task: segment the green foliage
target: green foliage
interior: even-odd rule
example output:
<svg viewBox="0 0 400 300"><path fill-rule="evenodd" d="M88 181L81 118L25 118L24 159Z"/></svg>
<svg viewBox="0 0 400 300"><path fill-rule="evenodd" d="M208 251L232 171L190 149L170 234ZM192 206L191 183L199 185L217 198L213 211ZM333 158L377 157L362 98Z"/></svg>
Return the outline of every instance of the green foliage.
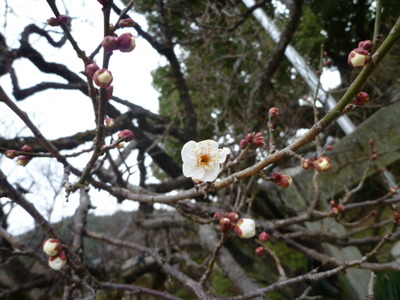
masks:
<svg viewBox="0 0 400 300"><path fill-rule="evenodd" d="M396 271L387 271L383 273L377 273L377 279L375 289L375 295L374 300L396 300L400 299L400 272Z"/></svg>

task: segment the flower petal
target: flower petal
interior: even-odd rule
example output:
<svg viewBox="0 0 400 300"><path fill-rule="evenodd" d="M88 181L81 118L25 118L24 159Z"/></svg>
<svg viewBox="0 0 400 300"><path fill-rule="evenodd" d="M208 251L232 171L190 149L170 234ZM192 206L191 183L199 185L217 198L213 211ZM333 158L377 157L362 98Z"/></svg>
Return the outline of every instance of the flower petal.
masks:
<svg viewBox="0 0 400 300"><path fill-rule="evenodd" d="M192 179L203 180L201 179L204 175L204 169L196 165L185 163L184 163L182 167L182 170L185 177L191 177Z"/></svg>
<svg viewBox="0 0 400 300"><path fill-rule="evenodd" d="M199 144L203 147L212 148L217 148L217 150L219 146L218 142L217 142L213 140L205 140L198 143Z"/></svg>
<svg viewBox="0 0 400 300"><path fill-rule="evenodd" d="M222 163L226 161L226 157L231 153L230 149L226 147L222 148L224 149L219 149L219 154L220 158L218 159L218 163Z"/></svg>
<svg viewBox="0 0 400 300"><path fill-rule="evenodd" d="M196 161L198 161L197 160L194 149L196 148L194 147L198 147L198 143L197 143L194 141L188 141L183 147L181 151L181 155L183 162Z"/></svg>
<svg viewBox="0 0 400 300"><path fill-rule="evenodd" d="M205 171L203 176L202 178L198 178L200 179L198 180L211 182L213 181L218 177L220 169L220 165L217 163L215 164L213 164L210 169L206 169L203 171Z"/></svg>

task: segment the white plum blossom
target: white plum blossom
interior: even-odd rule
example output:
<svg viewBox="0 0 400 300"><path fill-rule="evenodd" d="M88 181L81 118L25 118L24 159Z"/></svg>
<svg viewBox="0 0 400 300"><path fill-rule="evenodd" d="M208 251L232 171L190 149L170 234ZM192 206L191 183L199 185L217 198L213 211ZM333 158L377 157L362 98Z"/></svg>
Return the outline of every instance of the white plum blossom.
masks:
<svg viewBox="0 0 400 300"><path fill-rule="evenodd" d="M256 233L256 229L254 220L247 218L241 218L243 219L239 219L234 228L238 235L242 238L250 238L254 237Z"/></svg>
<svg viewBox="0 0 400 300"><path fill-rule="evenodd" d="M47 240L43 243L43 250L46 254L50 256L54 256L58 254L61 250L62 248L60 240L52 238Z"/></svg>
<svg viewBox="0 0 400 300"><path fill-rule="evenodd" d="M183 165L182 167L184 176L190 177L194 180L211 182L216 179L220 171L221 163L225 162L228 154L230 154L230 150L225 147L221 149L218 148L219 146L218 142L211 140L205 140L199 142L191 141L187 142L182 148L181 155L183 161Z"/></svg>
<svg viewBox="0 0 400 300"><path fill-rule="evenodd" d="M48 263L49 267L55 270L61 270L67 263L67 257L65 252L63 251L62 251L57 254L57 255L49 257Z"/></svg>

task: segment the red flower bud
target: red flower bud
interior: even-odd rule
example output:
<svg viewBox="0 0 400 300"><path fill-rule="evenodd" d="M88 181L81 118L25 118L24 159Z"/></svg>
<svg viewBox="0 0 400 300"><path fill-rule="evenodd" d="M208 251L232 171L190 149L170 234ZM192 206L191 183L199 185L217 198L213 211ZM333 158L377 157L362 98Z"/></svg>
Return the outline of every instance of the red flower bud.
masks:
<svg viewBox="0 0 400 300"><path fill-rule="evenodd" d="M125 136L125 142L127 142L132 141L134 137L134 133L130 130L128 129L124 129L126 130L122 130L118 135L118 138L124 138Z"/></svg>
<svg viewBox="0 0 400 300"><path fill-rule="evenodd" d="M136 46L136 41L134 36L130 33L124 33L117 38L117 48L122 52L131 52Z"/></svg>
<svg viewBox="0 0 400 300"><path fill-rule="evenodd" d="M224 215L220 212L218 212L214 214L213 218L216 219L221 219L223 216Z"/></svg>
<svg viewBox="0 0 400 300"><path fill-rule="evenodd" d="M3 153L5 154L7 158L13 159L18 156L18 152L16 150L12 149L11 150L7 150Z"/></svg>
<svg viewBox="0 0 400 300"><path fill-rule="evenodd" d="M331 207L335 207L336 206L336 202L333 200L332 199L329 203L329 204Z"/></svg>
<svg viewBox="0 0 400 300"><path fill-rule="evenodd" d="M17 165L25 167L31 160L33 158L30 156L22 155L24 156L19 156L17 159Z"/></svg>
<svg viewBox="0 0 400 300"><path fill-rule="evenodd" d="M355 103L356 105L361 106L367 103L368 101L369 103L369 94L365 92L360 92L356 97Z"/></svg>
<svg viewBox="0 0 400 300"><path fill-rule="evenodd" d="M110 86L113 80L112 73L108 70L104 68L98 70L94 73L93 78L94 80L96 85L102 88L105 88Z"/></svg>
<svg viewBox="0 0 400 300"><path fill-rule="evenodd" d="M373 160L377 160L378 159L378 155L379 154L376 153L372 154L371 159Z"/></svg>
<svg viewBox="0 0 400 300"><path fill-rule="evenodd" d="M257 132L259 133L256 133L252 141L253 144L257 147L264 147L265 145L264 137L262 133L261 132Z"/></svg>
<svg viewBox="0 0 400 300"><path fill-rule="evenodd" d="M113 94L113 85L110 85L110 86L106 88L106 100L110 100Z"/></svg>
<svg viewBox="0 0 400 300"><path fill-rule="evenodd" d="M260 242L265 242L269 240L270 239L270 235L266 232L264 231L260 233L259 238L258 238Z"/></svg>
<svg viewBox="0 0 400 300"><path fill-rule="evenodd" d="M311 169L309 168L313 167L313 162L309 159L302 159L301 162L301 167L304 169Z"/></svg>
<svg viewBox="0 0 400 300"><path fill-rule="evenodd" d="M292 184L292 180L291 176L287 175L281 175L281 178L275 182L278 185L283 188L287 188Z"/></svg>
<svg viewBox="0 0 400 300"><path fill-rule="evenodd" d="M268 113L269 115L269 116L273 117L277 117L279 114L280 113L278 108L277 107L273 107L271 108L270 108Z"/></svg>
<svg viewBox="0 0 400 300"><path fill-rule="evenodd" d="M343 212L345 210L345 206L343 204L339 204L337 207L337 208L339 212Z"/></svg>
<svg viewBox="0 0 400 300"><path fill-rule="evenodd" d="M376 142L372 139L370 139L369 142L370 146L373 147L375 143Z"/></svg>
<svg viewBox="0 0 400 300"><path fill-rule="evenodd" d="M224 216L233 222L236 222L239 218L239 214L235 212L229 212Z"/></svg>
<svg viewBox="0 0 400 300"><path fill-rule="evenodd" d="M362 41L358 44L358 48L365 50L369 52L373 47L374 45L372 41L370 40L364 40L366 41Z"/></svg>
<svg viewBox="0 0 400 300"><path fill-rule="evenodd" d="M332 168L332 164L329 158L325 156L323 156L314 161L314 168L319 172L325 172L329 171Z"/></svg>
<svg viewBox="0 0 400 300"><path fill-rule="evenodd" d="M353 67L356 68L362 68L370 61L369 52L363 49L355 48L357 49L352 50L349 55L348 58L348 64Z"/></svg>
<svg viewBox="0 0 400 300"><path fill-rule="evenodd" d="M242 150L246 148L247 147L249 142L248 141L247 139L242 139L240 143L240 147Z"/></svg>
<svg viewBox="0 0 400 300"><path fill-rule="evenodd" d="M226 232L231 228L231 224L232 224L231 220L229 218L223 217L225 218L221 218L219 223L221 232L225 233Z"/></svg>
<svg viewBox="0 0 400 300"><path fill-rule="evenodd" d="M60 15L59 14L58 19L60 23L60 24L64 24L67 25L70 21L70 17L69 17L66 15Z"/></svg>
<svg viewBox="0 0 400 300"><path fill-rule="evenodd" d="M92 63L86 66L86 72L87 76L92 77L93 77L94 73L98 70L100 69L98 65L96 63Z"/></svg>
<svg viewBox="0 0 400 300"><path fill-rule="evenodd" d="M111 52L118 49L117 44L117 39L113 36L105 36L103 40L102 45L104 49L105 52Z"/></svg>
<svg viewBox="0 0 400 300"><path fill-rule="evenodd" d="M255 250L256 255L258 256L262 256L266 251L265 247L261 246L259 248L258 246Z"/></svg>
<svg viewBox="0 0 400 300"><path fill-rule="evenodd" d="M24 144L21 148L21 151L24 152L32 153L33 151L32 147L26 144L25 146Z"/></svg>

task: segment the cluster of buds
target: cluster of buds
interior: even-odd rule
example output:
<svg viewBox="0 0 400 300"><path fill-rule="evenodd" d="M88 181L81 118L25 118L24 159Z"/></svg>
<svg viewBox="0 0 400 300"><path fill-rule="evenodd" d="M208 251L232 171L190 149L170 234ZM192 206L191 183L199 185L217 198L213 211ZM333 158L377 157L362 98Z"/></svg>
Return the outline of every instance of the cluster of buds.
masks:
<svg viewBox="0 0 400 300"><path fill-rule="evenodd" d="M256 132L258 133L248 133L246 136L246 138L241 140L240 145L241 149L245 149L247 146L252 144L253 145L256 147L264 147L265 145L265 140L263 134L260 132Z"/></svg>
<svg viewBox="0 0 400 300"><path fill-rule="evenodd" d="M70 22L70 18L68 16L64 15L59 15L57 18L53 17L47 19L47 23L51 26L53 27L58 26L62 25L60 24L64 24L66 25Z"/></svg>
<svg viewBox="0 0 400 300"><path fill-rule="evenodd" d="M65 252L63 251L61 241L57 239L53 238L46 240L43 244L43 250L49 257L48 261L49 267L55 270L59 270L65 266L67 262L67 257Z"/></svg>
<svg viewBox="0 0 400 300"><path fill-rule="evenodd" d="M7 158L14 159L15 157L19 157L17 159L17 165L26 167L25 166L32 160L32 156L28 155L20 155L18 151L13 149L11 149L4 152ZM33 151L32 147L28 145L25 145L21 147L20 152L30 153L34 152Z"/></svg>
<svg viewBox="0 0 400 300"><path fill-rule="evenodd" d="M334 215L338 215L339 214L345 210L345 206L342 204L338 204L334 201L332 199L329 204L330 204L332 211L332 212Z"/></svg>
<svg viewBox="0 0 400 300"><path fill-rule="evenodd" d="M370 55L370 51L373 47L373 42L369 40L365 40L367 41L363 41L358 44L358 48L352 50L349 55L348 58L348 64L353 67L356 68L363 68L371 59Z"/></svg>
<svg viewBox="0 0 400 300"><path fill-rule="evenodd" d="M292 177L289 175L281 174L277 172L274 172L272 176L271 181L283 188L288 188L292 183Z"/></svg>
<svg viewBox="0 0 400 300"><path fill-rule="evenodd" d="M231 230L233 230L238 234L240 238L251 238L255 236L256 232L255 224L254 220L247 218L239 218L239 214L235 212L229 212L225 214L220 213L216 213L213 218L219 219L219 224L221 232L225 233Z"/></svg>
<svg viewBox="0 0 400 300"><path fill-rule="evenodd" d="M266 232L264 231L260 233L259 238L258 237L259 242L263 243L267 242L270 238L270 235ZM257 256L262 256L266 251L266 250L265 246L260 246L255 249L255 252Z"/></svg>
<svg viewBox="0 0 400 300"><path fill-rule="evenodd" d="M369 143L372 149L372 153L371 158L373 160L377 160L378 158L378 153L377 149L374 148L375 144L375 142L372 138L371 140L370 138Z"/></svg>
<svg viewBox="0 0 400 300"><path fill-rule="evenodd" d="M102 44L103 48L105 52L111 52L115 50L119 50L122 52L131 52L136 46L136 40L134 36L130 33L124 33L117 37L113 36L108 36L104 37Z"/></svg>
<svg viewBox="0 0 400 300"><path fill-rule="evenodd" d="M362 106L369 102L369 94L366 92L360 92L356 97L354 104L358 106Z"/></svg>

